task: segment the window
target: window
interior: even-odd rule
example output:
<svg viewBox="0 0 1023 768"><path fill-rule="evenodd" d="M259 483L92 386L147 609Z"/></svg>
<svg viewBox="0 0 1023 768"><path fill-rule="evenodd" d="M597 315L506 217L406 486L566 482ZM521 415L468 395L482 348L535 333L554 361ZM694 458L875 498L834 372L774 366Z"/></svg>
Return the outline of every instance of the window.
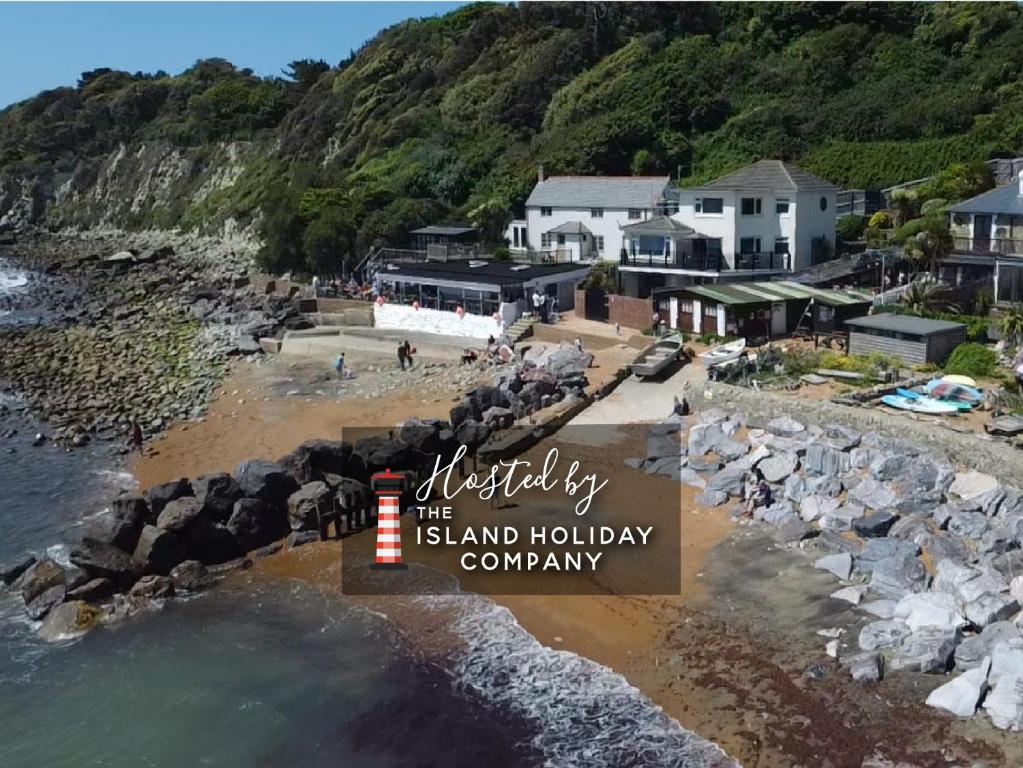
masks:
<svg viewBox="0 0 1023 768"><path fill-rule="evenodd" d="M706 317L717 317L717 305L712 303L708 303L703 305L703 315Z"/></svg>
<svg viewBox="0 0 1023 768"><path fill-rule="evenodd" d="M596 247L597 251L602 253L604 250L604 236L595 236L596 243Z"/></svg>
<svg viewBox="0 0 1023 768"><path fill-rule="evenodd" d="M551 245L551 237L550 233L543 233L541 236L541 244L542 248L549 248Z"/></svg>
<svg viewBox="0 0 1023 768"><path fill-rule="evenodd" d="M692 314L694 310L694 305L692 300L686 299L681 299L679 302L679 312L681 313Z"/></svg>
<svg viewBox="0 0 1023 768"><path fill-rule="evenodd" d="M828 207L828 202L826 196L821 196L819 203L821 211L826 211Z"/></svg>
<svg viewBox="0 0 1023 768"><path fill-rule="evenodd" d="M552 207L540 207L540 215L543 217L550 217L552 214Z"/></svg>
<svg viewBox="0 0 1023 768"><path fill-rule="evenodd" d="M628 209L628 219L633 220L638 220L642 218L642 209Z"/></svg>
<svg viewBox="0 0 1023 768"><path fill-rule="evenodd" d="M774 246L774 254L789 254L789 242L787 237L779 237L775 239Z"/></svg>
<svg viewBox="0 0 1023 768"><path fill-rule="evenodd" d="M558 246L565 245L566 240L565 239L565 235L563 234L558 234L557 237L557 242Z"/></svg>
<svg viewBox="0 0 1023 768"><path fill-rule="evenodd" d="M777 199L776 202L776 214L781 216L785 216L789 215L790 200L784 199Z"/></svg>
<svg viewBox="0 0 1023 768"><path fill-rule="evenodd" d="M518 248L520 247L519 228L514 226L513 231L513 247Z"/></svg>
<svg viewBox="0 0 1023 768"><path fill-rule="evenodd" d="M751 254L760 252L761 242L760 238L747 237L747 238L740 238L740 254Z"/></svg>
<svg viewBox="0 0 1023 768"><path fill-rule="evenodd" d="M591 208L591 218L602 218L604 214L604 208Z"/></svg>
<svg viewBox="0 0 1023 768"><path fill-rule="evenodd" d="M705 198L696 198L694 205L695 213L703 215L718 215L723 213L723 198Z"/></svg>
<svg viewBox="0 0 1023 768"><path fill-rule="evenodd" d="M743 197L745 198L741 198L741 214L745 216L760 215L762 212L762 198Z"/></svg>

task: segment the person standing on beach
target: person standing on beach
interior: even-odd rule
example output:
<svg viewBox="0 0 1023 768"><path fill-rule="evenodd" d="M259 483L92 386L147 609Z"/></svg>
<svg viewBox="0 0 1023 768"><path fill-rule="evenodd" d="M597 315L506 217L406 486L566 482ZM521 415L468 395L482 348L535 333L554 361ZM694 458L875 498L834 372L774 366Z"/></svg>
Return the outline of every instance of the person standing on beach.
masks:
<svg viewBox="0 0 1023 768"><path fill-rule="evenodd" d="M406 362L410 368L413 366L413 349L410 343L407 339L404 340L402 345L404 352L404 357Z"/></svg>
<svg viewBox="0 0 1023 768"><path fill-rule="evenodd" d="M405 342L398 344L397 351L397 355L399 363L400 368L403 372L405 370L406 362Z"/></svg>
<svg viewBox="0 0 1023 768"><path fill-rule="evenodd" d="M137 421L133 421L132 424L129 437L129 449L133 451L136 450L141 453L142 451L143 439L143 435L141 427Z"/></svg>
<svg viewBox="0 0 1023 768"><path fill-rule="evenodd" d="M342 350L335 359L334 366L338 379L344 379L345 355Z"/></svg>

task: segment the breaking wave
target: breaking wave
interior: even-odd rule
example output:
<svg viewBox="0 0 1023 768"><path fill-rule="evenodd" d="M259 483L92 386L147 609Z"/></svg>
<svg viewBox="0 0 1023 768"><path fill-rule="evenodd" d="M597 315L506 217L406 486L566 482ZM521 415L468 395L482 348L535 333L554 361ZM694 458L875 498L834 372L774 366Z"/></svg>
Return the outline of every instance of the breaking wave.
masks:
<svg viewBox="0 0 1023 768"><path fill-rule="evenodd" d="M641 765L649 767L714 768L739 765L718 746L685 729L622 676L609 668L571 652L546 647L527 632L507 609L482 596L467 594L424 598L435 606L454 612L453 629L466 646L456 657L453 671L457 687L538 725L532 746L542 752L548 766L608 766Z"/></svg>

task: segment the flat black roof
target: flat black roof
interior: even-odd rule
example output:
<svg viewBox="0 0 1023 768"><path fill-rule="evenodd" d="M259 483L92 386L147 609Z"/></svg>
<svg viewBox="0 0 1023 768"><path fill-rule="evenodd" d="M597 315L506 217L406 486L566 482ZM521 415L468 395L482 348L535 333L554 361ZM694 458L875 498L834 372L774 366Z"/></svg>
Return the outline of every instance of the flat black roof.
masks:
<svg viewBox="0 0 1023 768"><path fill-rule="evenodd" d="M428 234L446 236L456 236L471 233L475 233L476 229L470 226L452 225L448 226L442 225L430 225L416 229L410 231L410 234Z"/></svg>
<svg viewBox="0 0 1023 768"><path fill-rule="evenodd" d="M425 262L413 264L386 264L379 273L380 278L385 280L399 277L443 279L455 282L477 282L495 284L516 284L577 271L589 271L590 265L582 263L544 264L524 264L511 261L502 261L466 260L462 259L443 262Z"/></svg>
<svg viewBox="0 0 1023 768"><path fill-rule="evenodd" d="M960 329L965 330L966 324L949 321L926 318L910 315L885 313L845 320L847 326L859 327L900 333L925 337Z"/></svg>

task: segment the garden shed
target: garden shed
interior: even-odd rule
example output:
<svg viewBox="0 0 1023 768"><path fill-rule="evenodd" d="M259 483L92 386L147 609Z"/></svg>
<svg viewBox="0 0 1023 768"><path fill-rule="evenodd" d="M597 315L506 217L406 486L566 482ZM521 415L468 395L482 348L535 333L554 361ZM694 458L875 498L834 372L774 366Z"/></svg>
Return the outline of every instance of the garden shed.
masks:
<svg viewBox="0 0 1023 768"><path fill-rule="evenodd" d="M966 341L967 327L962 323L896 314L879 314L846 320L849 331L849 354L863 355L877 353L897 357L906 365L942 364L956 346Z"/></svg>

